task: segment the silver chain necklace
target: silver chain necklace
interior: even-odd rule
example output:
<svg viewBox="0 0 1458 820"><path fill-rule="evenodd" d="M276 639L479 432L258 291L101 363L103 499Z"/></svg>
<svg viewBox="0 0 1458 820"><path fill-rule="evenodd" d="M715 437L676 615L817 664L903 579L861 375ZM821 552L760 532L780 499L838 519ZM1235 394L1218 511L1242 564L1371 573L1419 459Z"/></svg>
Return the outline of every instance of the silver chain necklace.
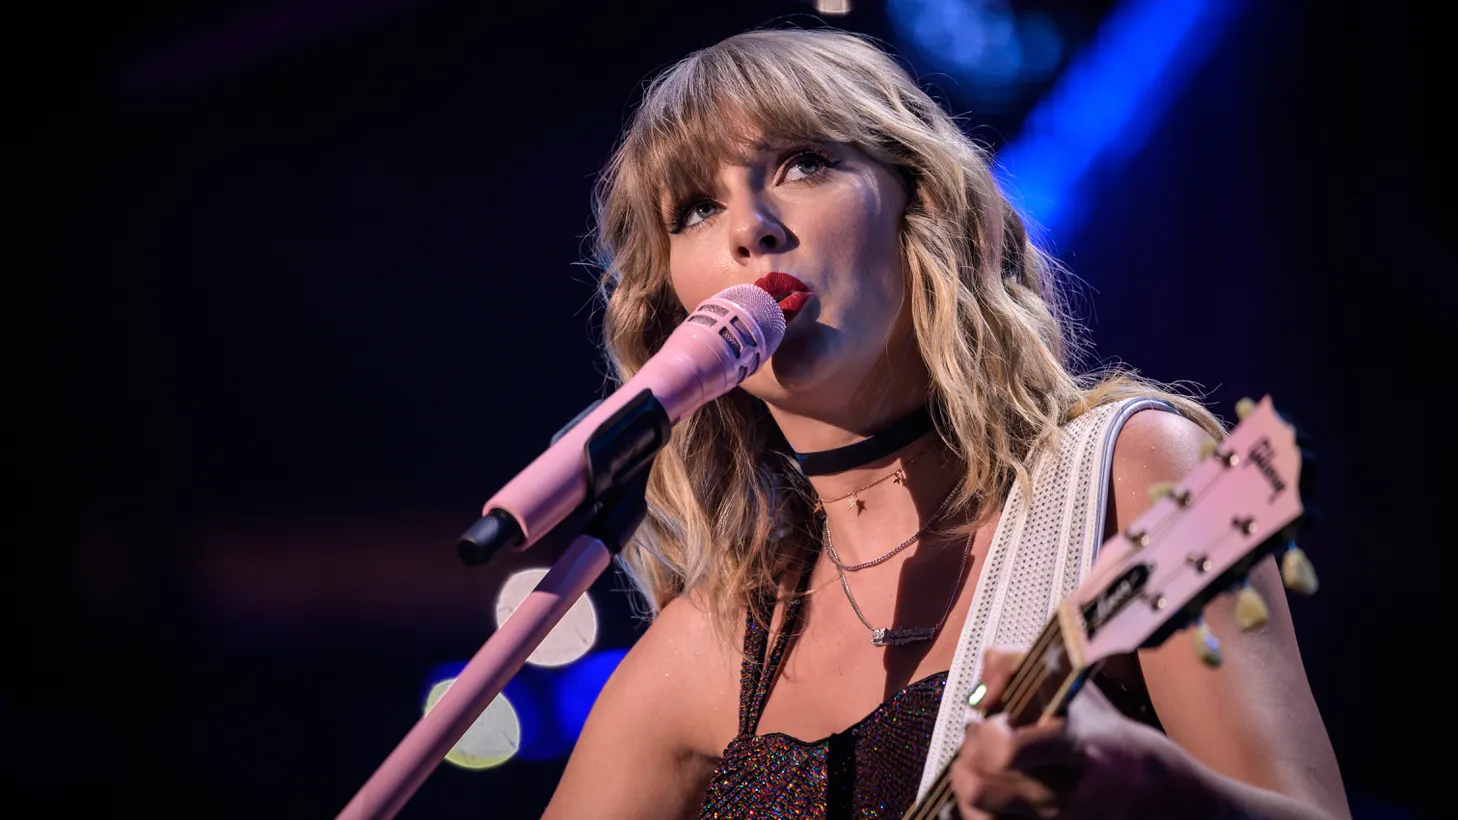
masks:
<svg viewBox="0 0 1458 820"><path fill-rule="evenodd" d="M837 568L848 572L857 571L883 563L918 540L932 524L936 522L947 508L956 492L957 487L953 487L952 491L946 496L939 507L921 528L907 539L882 556L855 565L845 565L840 559L831 542L827 518L824 527L824 539L828 555Z"/></svg>
<svg viewBox="0 0 1458 820"><path fill-rule="evenodd" d="M867 621L852 594L844 571L838 562L834 562L842 588L854 612L863 625L872 632L872 645L877 646L897 646L932 639L937 635L948 617L961 589L962 582L975 533L967 538L952 593L938 622L933 627L876 628ZM824 537L828 549L830 545L828 521L824 529Z"/></svg>

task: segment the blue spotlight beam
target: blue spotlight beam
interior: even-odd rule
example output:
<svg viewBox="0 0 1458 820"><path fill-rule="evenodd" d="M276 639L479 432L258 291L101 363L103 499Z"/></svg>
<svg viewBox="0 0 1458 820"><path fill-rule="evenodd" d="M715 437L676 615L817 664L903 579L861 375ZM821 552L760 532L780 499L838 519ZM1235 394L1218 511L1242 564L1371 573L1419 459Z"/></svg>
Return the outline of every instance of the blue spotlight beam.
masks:
<svg viewBox="0 0 1458 820"><path fill-rule="evenodd" d="M1198 66L1209 56L1235 14L1237 4L1212 0L1128 0L1109 14L1093 41L1071 61L1048 96L1028 116L1019 135L998 153L995 171L1002 185L1026 217L1052 238L1067 238L1077 229L1082 217L1082 203L1090 194L1086 179L1093 168L1115 169L1138 153L1148 136Z"/></svg>
<svg viewBox="0 0 1458 820"><path fill-rule="evenodd" d="M560 671L554 693L556 718L559 731L569 746L575 743L581 732L590 711L607 680L625 656L626 649L607 649L593 653Z"/></svg>

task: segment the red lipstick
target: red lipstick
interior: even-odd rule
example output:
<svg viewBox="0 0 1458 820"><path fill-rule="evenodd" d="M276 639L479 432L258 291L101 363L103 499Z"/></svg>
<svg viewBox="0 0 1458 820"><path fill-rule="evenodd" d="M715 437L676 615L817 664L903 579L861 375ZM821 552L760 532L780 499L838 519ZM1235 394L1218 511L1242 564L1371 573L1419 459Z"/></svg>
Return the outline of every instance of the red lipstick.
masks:
<svg viewBox="0 0 1458 820"><path fill-rule="evenodd" d="M754 283L775 298L782 310L787 322L793 319L810 299L812 294L806 285L794 276L781 272L770 272Z"/></svg>
<svg viewBox="0 0 1458 820"><path fill-rule="evenodd" d="M771 272L762 277L754 283L767 292L778 301L794 293L808 291L809 289L806 285L795 277L781 272Z"/></svg>
<svg viewBox="0 0 1458 820"><path fill-rule="evenodd" d="M785 319L787 323L791 321L812 297L812 294L807 291L802 291L793 293L779 301L779 305L782 310Z"/></svg>

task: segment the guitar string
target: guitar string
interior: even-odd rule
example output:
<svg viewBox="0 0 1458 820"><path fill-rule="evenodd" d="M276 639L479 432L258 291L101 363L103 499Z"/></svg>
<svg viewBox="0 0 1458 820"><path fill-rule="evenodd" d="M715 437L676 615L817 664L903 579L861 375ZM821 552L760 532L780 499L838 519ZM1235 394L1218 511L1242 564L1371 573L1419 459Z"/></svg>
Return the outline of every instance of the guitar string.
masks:
<svg viewBox="0 0 1458 820"><path fill-rule="evenodd" d="M1007 705L1003 711L1013 716L1021 712L1047 679L1047 668L1038 661L1056 639L1062 636L1055 617L1047 621L1032 646L1014 672L1006 693L1001 699ZM950 763L941 770L928 793L927 799L906 816L903 820L924 820L934 817L945 804L950 788Z"/></svg>
<svg viewBox="0 0 1458 820"><path fill-rule="evenodd" d="M928 793L925 800L905 816L905 820L931 820L947 805L955 801L950 782L950 771L951 767L950 762L939 774ZM1025 698L1004 711L1015 714L1025 708L1029 699L1038 690L1035 688L1028 691ZM1232 536L1228 534L1216 539L1216 542Z"/></svg>
<svg viewBox="0 0 1458 820"><path fill-rule="evenodd" d="M1012 698L1004 711L1013 714L1022 710L1046 681L1046 666L1042 674L1032 671L1040 665L1030 662L1027 673L1020 669L1014 671L1013 683L1008 687ZM927 799L913 809L903 820L932 820L952 798L949 774L951 767L949 763L938 775L927 795ZM1182 517L1177 514L1187 508L1180 506L1150 526L1145 533L1150 537L1164 538L1169 525ZM1031 658L1037 657L1048 647L1041 646L1059 630L1050 629L1058 623L1055 618L1050 619L1034 645L1039 655L1034 655L1031 651L1024 657ZM1226 468L1218 471L1198 489L1198 495L1203 495L1214 488L1230 471ZM1209 546L1217 546L1222 539L1230 537L1227 533L1211 541ZM1029 688L1025 682L1037 677L1037 683ZM1187 486L1184 490L1195 496L1197 491ZM1023 685L1018 685L1020 678Z"/></svg>
<svg viewBox="0 0 1458 820"><path fill-rule="evenodd" d="M930 820L940 813L946 802L949 780L950 764L940 772L924 800L914 806L903 816L901 820Z"/></svg>
<svg viewBox="0 0 1458 820"><path fill-rule="evenodd" d="M949 794L951 790L949 775L950 766L939 775L933 789L929 791L926 801L913 810L917 813L906 815L902 820L933 820L948 803L954 802L954 797Z"/></svg>
<svg viewBox="0 0 1458 820"><path fill-rule="evenodd" d="M1035 663L1032 668L1036 674L1021 680L1022 685L1009 686L1009 697L1003 699L1009 706L1004 710L1015 714L1025 708L1047 680L1046 667ZM1150 528L1151 537L1167 538L1173 524L1183 517L1177 513L1187 508L1179 507ZM1230 537L1231 533L1227 532L1208 541L1203 551L1207 553L1214 550L1225 539ZM1227 470L1220 470L1201 490L1201 494L1214 488L1226 474ZM1044 625L1050 636L1061 637L1061 629L1056 629L1057 621L1056 617ZM1047 650L1042 634L1033 647L1040 653ZM1184 571L1184 564L1178 564L1179 569L1176 573ZM1015 672L1015 681L1022 676ZM1029 652L1028 657L1038 657Z"/></svg>
<svg viewBox="0 0 1458 820"><path fill-rule="evenodd" d="M1027 700L1046 680L1046 676L1040 676L1029 691L1026 686L1029 675L1041 668L1036 663L1026 666L1019 664L1010 681L1004 702L1014 703ZM1048 648L1044 645L1053 637L1062 635L1058 626L1057 618L1052 618L1047 622L1029 652L1025 653L1027 657L1037 657ZM1149 533L1151 538L1158 537L1162 539L1166 536L1169 524L1183 517L1180 513L1186 507L1178 507L1150 526ZM1213 488L1228 471L1220 470L1199 491L1200 495ZM1020 709L1027 704L1023 702L1018 704L1014 709ZM1195 490L1187 490L1194 496ZM1011 708L1004 711L1015 711Z"/></svg>
<svg viewBox="0 0 1458 820"><path fill-rule="evenodd" d="M1024 655L1025 660L1014 673L1014 680L1019 682L1010 687L1011 700L1004 697L1004 701L1014 705L1004 711L1016 716L1046 680L1046 668L1037 662L1059 632L1056 619L1050 619L1031 650ZM907 814L907 820L920 820L933 817L944 805L950 785L950 763L939 774L928 794L927 800L918 808L912 807L916 814ZM1037 680L1026 694L1015 694L1012 690L1024 688L1029 680Z"/></svg>
<svg viewBox="0 0 1458 820"><path fill-rule="evenodd" d="M947 805L954 802L950 778L950 762L939 774L925 800L903 819L906 820L932 820ZM1015 715L1025 708L1047 678L1045 673L1031 675L1028 680L1037 679L1038 683L1025 689L1021 697L1015 696L1004 712ZM1218 546L1219 542L1232 536L1228 533L1210 541L1210 546ZM1031 659L1037 657L1030 651L1026 656ZM1050 624L1057 621L1050 619ZM1040 665L1031 664L1034 668Z"/></svg>
<svg viewBox="0 0 1458 820"><path fill-rule="evenodd" d="M933 817L941 810L951 797L950 775L951 767L950 761L939 774L928 793L927 799L921 807L920 813L908 816L920 820Z"/></svg>
<svg viewBox="0 0 1458 820"><path fill-rule="evenodd" d="M1041 678L1034 688L1041 685L1041 680L1046 678L1039 675L1037 670L1040 664L1033 660L1040 657L1058 633L1056 619L1049 619L1035 641L1031 650L1024 654L1024 659L1015 670L1009 688L1012 699L1002 698L1006 702L1016 702L1025 699L1017 693L1033 678ZM932 811L939 812L943 804L951 765L947 765L938 775L928 793L927 799L910 810L903 820L919 820L935 816L925 812ZM1019 711L1021 706L1014 709L1004 711Z"/></svg>
<svg viewBox="0 0 1458 820"><path fill-rule="evenodd" d="M1026 663L1021 663L1014 675L1023 674L1024 685L1022 694L1014 694L1011 699L1003 699L1010 704L1004 711L1014 718L1025 708L1047 679L1046 667L1037 661L1059 631L1049 628L1057 625L1056 619L1051 619L1034 645L1034 649L1025 654ZM905 820L931 820L955 797L951 793L950 775L951 766L950 762L939 774L923 803L912 809L916 813L906 815ZM1035 681L1030 687L1026 685L1026 681Z"/></svg>
<svg viewBox="0 0 1458 820"><path fill-rule="evenodd" d="M1058 637L1057 622L1051 618L1037 639L1015 671L1012 684L1000 699L1004 704L1003 712L1007 713L1014 717L1022 711L1028 701L1038 690L1046 680L1047 671L1045 666L1038 662Z"/></svg>
<svg viewBox="0 0 1458 820"><path fill-rule="evenodd" d="M1060 637L1057 619L1053 618L1047 622L1032 646L1024 656L1028 663L1020 662L1002 699L1009 706L1022 700L1030 680L1034 681L1031 685L1034 691L1041 686L1044 679L1038 677L1040 669L1046 671L1042 665L1031 661L1041 657L1050 648L1049 644ZM1011 712L1015 709L1007 708L1003 711Z"/></svg>

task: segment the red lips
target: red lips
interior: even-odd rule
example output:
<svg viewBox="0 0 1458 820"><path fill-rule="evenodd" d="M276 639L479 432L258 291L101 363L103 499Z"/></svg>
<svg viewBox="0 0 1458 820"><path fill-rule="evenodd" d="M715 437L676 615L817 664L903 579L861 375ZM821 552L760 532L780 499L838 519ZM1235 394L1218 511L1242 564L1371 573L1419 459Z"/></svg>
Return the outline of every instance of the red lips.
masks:
<svg viewBox="0 0 1458 820"><path fill-rule="evenodd" d="M755 285L766 291L778 301L794 293L808 291L808 287L794 276L780 272L771 272L760 278Z"/></svg>
<svg viewBox="0 0 1458 820"><path fill-rule="evenodd" d="M808 287L794 276L780 272L770 272L754 283L775 298L782 310L787 322L794 318L812 296Z"/></svg>

